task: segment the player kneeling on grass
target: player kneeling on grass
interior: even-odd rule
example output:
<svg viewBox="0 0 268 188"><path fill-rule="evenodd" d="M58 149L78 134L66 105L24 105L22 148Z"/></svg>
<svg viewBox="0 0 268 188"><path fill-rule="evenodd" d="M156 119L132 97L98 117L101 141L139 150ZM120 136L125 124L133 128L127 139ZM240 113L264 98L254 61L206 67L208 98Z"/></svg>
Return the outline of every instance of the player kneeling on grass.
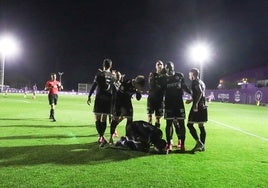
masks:
<svg viewBox="0 0 268 188"><path fill-rule="evenodd" d="M162 139L162 135L163 135L162 131L157 127L147 122L143 121L133 121L130 125L127 134L128 136L123 137L122 136L120 140L116 142L115 146L120 146L128 148L132 150L145 152L149 152L150 150L150 146L153 145L155 150L159 153L165 153L166 141Z"/></svg>

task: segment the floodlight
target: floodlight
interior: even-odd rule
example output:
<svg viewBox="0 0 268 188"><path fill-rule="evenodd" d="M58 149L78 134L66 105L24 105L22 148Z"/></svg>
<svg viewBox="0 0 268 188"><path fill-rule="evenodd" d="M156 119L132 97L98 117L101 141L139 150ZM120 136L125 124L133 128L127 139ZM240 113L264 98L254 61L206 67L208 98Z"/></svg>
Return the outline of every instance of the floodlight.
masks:
<svg viewBox="0 0 268 188"><path fill-rule="evenodd" d="M196 42L191 45L188 50L188 54L189 58L191 61L199 64L200 74L200 80L202 75L203 77L203 71L202 73L203 65L204 63L210 61L212 55L210 45L209 47L208 43L202 42Z"/></svg>
<svg viewBox="0 0 268 188"><path fill-rule="evenodd" d="M190 59L195 62L202 63L203 63L210 60L211 56L211 53L210 48L206 43L202 42L199 42L190 47L189 52Z"/></svg>
<svg viewBox="0 0 268 188"><path fill-rule="evenodd" d="M19 49L16 41L12 36L8 35L7 36L1 37L0 40L0 53L5 56L7 56L5 57L13 55L17 53L18 53Z"/></svg>
<svg viewBox="0 0 268 188"><path fill-rule="evenodd" d="M10 35L6 35L1 37L0 38L0 46L1 64L1 69L0 71L1 75L0 79L1 83L1 92L3 92L4 84L4 77L5 63L6 57L8 57L17 53L18 53L19 49L16 40Z"/></svg>

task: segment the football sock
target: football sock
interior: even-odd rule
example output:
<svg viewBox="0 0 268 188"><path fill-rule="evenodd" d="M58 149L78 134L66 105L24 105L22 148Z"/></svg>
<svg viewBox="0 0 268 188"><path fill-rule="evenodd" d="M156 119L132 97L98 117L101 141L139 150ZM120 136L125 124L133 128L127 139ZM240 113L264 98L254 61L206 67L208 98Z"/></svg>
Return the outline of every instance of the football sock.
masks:
<svg viewBox="0 0 268 188"><path fill-rule="evenodd" d="M172 139L173 131L172 125L172 121L168 120L167 119L166 126L166 139L168 144L170 144Z"/></svg>
<svg viewBox="0 0 268 188"><path fill-rule="evenodd" d="M112 120L110 127L110 133L111 135L115 133L116 128L118 124L119 123L115 120Z"/></svg>
<svg viewBox="0 0 268 188"><path fill-rule="evenodd" d="M51 109L50 112L50 118L53 119L54 119L54 109Z"/></svg>
<svg viewBox="0 0 268 188"><path fill-rule="evenodd" d="M107 123L105 122L101 122L100 125L100 136L103 136L105 132L107 125Z"/></svg>
<svg viewBox="0 0 268 188"><path fill-rule="evenodd" d="M185 141L185 137L186 131L185 130L185 126L183 125L184 126L180 126L180 130L178 131L180 131L180 135L179 139L181 140L181 144L184 145Z"/></svg>
<svg viewBox="0 0 268 188"><path fill-rule="evenodd" d="M99 135L100 137L101 135L101 127L100 122L101 124L100 120L96 120L98 121L95 121L96 128Z"/></svg>
<svg viewBox="0 0 268 188"><path fill-rule="evenodd" d="M206 135L206 131L204 126L200 126L202 127L199 127L200 131L200 139L203 144L205 144Z"/></svg>
<svg viewBox="0 0 268 188"><path fill-rule="evenodd" d="M179 140L181 137L180 132L181 134L180 129L178 122L174 122L173 120L173 122L175 129L176 134Z"/></svg>
<svg viewBox="0 0 268 188"><path fill-rule="evenodd" d="M187 124L188 129L189 127L190 133L195 140L199 140L196 129L194 128L193 124Z"/></svg>
<svg viewBox="0 0 268 188"><path fill-rule="evenodd" d="M54 110L52 109L50 109L50 118L53 117Z"/></svg>

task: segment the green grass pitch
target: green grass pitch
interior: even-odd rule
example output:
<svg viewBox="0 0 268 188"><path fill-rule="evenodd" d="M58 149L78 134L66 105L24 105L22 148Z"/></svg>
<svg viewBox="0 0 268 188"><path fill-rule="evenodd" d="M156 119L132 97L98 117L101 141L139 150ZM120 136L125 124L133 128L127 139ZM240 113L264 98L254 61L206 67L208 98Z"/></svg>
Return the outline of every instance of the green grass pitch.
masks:
<svg viewBox="0 0 268 188"><path fill-rule="evenodd" d="M55 111L57 122L49 122L49 107L46 95L38 95L34 101L29 94L25 99L22 94L10 94L6 96L0 95L0 187L107 187L218 187L268 187L268 107L213 102L208 104L209 116L209 121L206 125L207 135L206 151L193 154L187 154L172 153L168 155L160 155L117 149L109 147L99 148L96 142L97 138L92 110L93 104L89 107L86 103L87 96L59 95L59 102ZM139 101L133 100L134 110L134 120L147 120L146 109L146 98ZM186 143L186 150L191 150L195 143L187 128ZM125 119L117 128L120 137L125 133ZM161 129L165 129L165 121L161 119ZM109 137L109 127L106 131L106 136ZM190 106L185 104L188 114ZM174 135L174 143L178 143Z"/></svg>

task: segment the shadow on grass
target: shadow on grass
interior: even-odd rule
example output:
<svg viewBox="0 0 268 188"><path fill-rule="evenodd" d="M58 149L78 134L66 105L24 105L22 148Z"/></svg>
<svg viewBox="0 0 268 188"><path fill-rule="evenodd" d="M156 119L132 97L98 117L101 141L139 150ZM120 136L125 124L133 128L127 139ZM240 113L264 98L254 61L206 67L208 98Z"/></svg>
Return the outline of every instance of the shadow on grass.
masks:
<svg viewBox="0 0 268 188"><path fill-rule="evenodd" d="M25 128L65 128L72 127L76 128L81 127L94 127L90 125L56 125L52 123L50 124L52 125L8 125L0 126L1 127L10 127Z"/></svg>
<svg viewBox="0 0 268 188"><path fill-rule="evenodd" d="M0 154L1 152L0 161L0 167L16 166L20 165L25 166L31 165L46 164L75 165L82 164L94 165L119 161L131 159L137 157L141 157L150 154L140 152L136 152L127 150L120 150L112 149L108 146L100 148L97 143L90 143L88 144L83 144L61 145L54 145L32 146L8 147L4 147L0 148Z"/></svg>
<svg viewBox="0 0 268 188"><path fill-rule="evenodd" d="M1 121L13 121L16 120L14 121L26 120L23 118L0 118Z"/></svg>
<svg viewBox="0 0 268 188"><path fill-rule="evenodd" d="M10 140L15 139L13 140L20 139L28 139L26 140L31 139L56 139L75 138L92 137L96 137L97 135L98 134L90 135L75 135L70 133L69 135L46 135L48 136L44 135L30 135L16 136L12 136L0 137L0 140Z"/></svg>
<svg viewBox="0 0 268 188"><path fill-rule="evenodd" d="M1 121L26 121L24 120L31 121L37 121L44 120L44 118L32 118L26 117L28 118L0 118Z"/></svg>

